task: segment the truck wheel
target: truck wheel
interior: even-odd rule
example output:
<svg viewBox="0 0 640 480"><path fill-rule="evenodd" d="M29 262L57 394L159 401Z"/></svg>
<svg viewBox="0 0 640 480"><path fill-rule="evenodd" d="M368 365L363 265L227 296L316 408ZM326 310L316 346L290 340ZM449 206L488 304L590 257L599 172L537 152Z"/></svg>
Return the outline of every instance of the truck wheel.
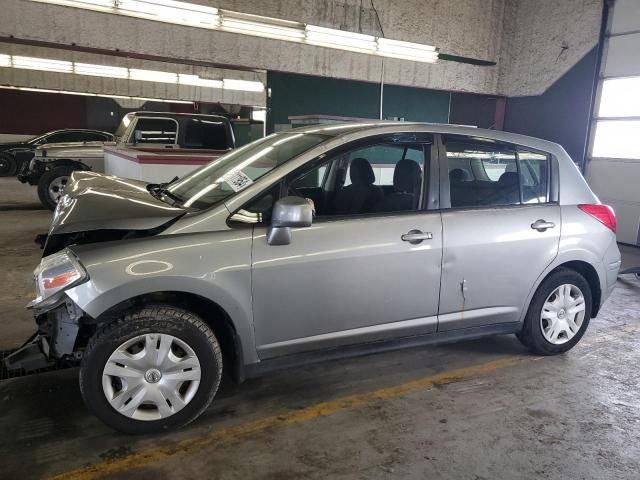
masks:
<svg viewBox="0 0 640 480"><path fill-rule="evenodd" d="M17 163L13 155L9 154L0 154L0 177L13 176L17 173Z"/></svg>
<svg viewBox="0 0 640 480"><path fill-rule="evenodd" d="M39 198L43 206L51 210L55 209L58 202L65 193L66 188L70 180L71 173L77 169L69 166L63 166L54 168L45 172L39 179L37 188Z"/></svg>
<svg viewBox="0 0 640 480"><path fill-rule="evenodd" d="M561 268L550 275L541 283L532 300L524 322L523 328L517 335L518 339L527 347L535 353L541 355L552 355L566 352L575 346L583 336L589 324L591 312L592 298L590 286L583 276L573 270Z"/></svg>
<svg viewBox="0 0 640 480"><path fill-rule="evenodd" d="M197 316L185 310L169 306L149 306L104 326L98 330L89 342L83 356L80 372L80 388L88 409L109 426L124 433L137 434L155 433L186 425L202 414L212 401L218 389L222 374L223 361L219 343L211 329Z"/></svg>

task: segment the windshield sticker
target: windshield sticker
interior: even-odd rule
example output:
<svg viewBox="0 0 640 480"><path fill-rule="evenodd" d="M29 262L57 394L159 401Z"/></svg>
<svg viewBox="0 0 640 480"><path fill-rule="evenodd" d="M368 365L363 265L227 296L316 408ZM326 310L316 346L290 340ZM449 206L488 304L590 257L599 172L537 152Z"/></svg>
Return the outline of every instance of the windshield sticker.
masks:
<svg viewBox="0 0 640 480"><path fill-rule="evenodd" d="M232 173L228 174L223 177L224 182L228 184L234 192L238 192L246 188L254 182L242 171L237 171Z"/></svg>

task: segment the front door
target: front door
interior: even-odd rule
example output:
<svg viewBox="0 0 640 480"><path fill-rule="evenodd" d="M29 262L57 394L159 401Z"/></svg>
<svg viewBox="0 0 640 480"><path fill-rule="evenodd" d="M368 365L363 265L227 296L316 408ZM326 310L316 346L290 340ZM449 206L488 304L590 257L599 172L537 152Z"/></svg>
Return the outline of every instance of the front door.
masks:
<svg viewBox="0 0 640 480"><path fill-rule="evenodd" d="M252 280L255 334L259 357L265 358L322 348L434 332L437 327L437 319L442 251L442 229L440 213L425 209L425 177L429 177L430 143L399 144L382 142L375 145L365 145L337 154L324 163L291 179L287 187L290 193L300 193L314 200L317 214L310 228L293 229L289 246L270 246L266 239L266 227L255 227L254 232L252 263Z"/></svg>
<svg viewBox="0 0 640 480"><path fill-rule="evenodd" d="M443 254L441 298L439 312L439 330L443 331L484 325L519 321L530 291L536 280L557 255L561 223L559 205L551 201L551 160L548 155L514 146L468 140L463 137L450 136L443 138L447 156L451 208L443 210L442 218L445 243Z"/></svg>

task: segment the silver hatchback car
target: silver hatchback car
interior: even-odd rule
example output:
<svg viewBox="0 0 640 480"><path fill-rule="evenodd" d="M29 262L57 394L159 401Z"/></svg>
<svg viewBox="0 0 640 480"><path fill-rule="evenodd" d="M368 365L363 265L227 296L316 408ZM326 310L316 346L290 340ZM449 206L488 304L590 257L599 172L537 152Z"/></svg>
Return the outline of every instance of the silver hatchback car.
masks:
<svg viewBox="0 0 640 480"><path fill-rule="evenodd" d="M448 125L377 122L311 127L271 135L228 154L176 181L155 185L87 172L76 172L67 194L58 205L44 248L45 255L35 272L37 297L31 304L40 331L32 341L6 362L11 369L37 364L35 356L80 363L80 389L90 410L110 426L129 433L148 433L184 425L198 417L214 398L224 370L239 381L274 368L390 348L513 333L534 352L545 355L564 353L577 343L613 289L620 265L613 210L598 201L565 151L558 144L514 134Z"/></svg>

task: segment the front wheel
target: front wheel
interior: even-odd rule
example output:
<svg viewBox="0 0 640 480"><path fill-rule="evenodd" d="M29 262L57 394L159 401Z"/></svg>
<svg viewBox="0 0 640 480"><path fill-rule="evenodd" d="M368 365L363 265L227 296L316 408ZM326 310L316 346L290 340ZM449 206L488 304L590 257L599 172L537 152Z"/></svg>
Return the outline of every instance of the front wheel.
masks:
<svg viewBox="0 0 640 480"><path fill-rule="evenodd" d="M69 166L62 166L53 168L45 172L38 181L38 195L42 205L51 210L55 209L59 201L65 193L70 180L71 175L76 169Z"/></svg>
<svg viewBox="0 0 640 480"><path fill-rule="evenodd" d="M522 331L516 334L520 341L535 353L542 355L552 355L566 352L575 346L583 336L588 326L590 320L592 301L592 295L590 286L583 276L572 270L562 268L557 270L544 280L536 292L526 315Z"/></svg>
<svg viewBox="0 0 640 480"><path fill-rule="evenodd" d="M87 407L106 424L119 431L134 434L154 433L186 425L199 416L209 405L215 396L221 380L223 361L219 344L213 332L201 319L187 311L170 306L155 306L146 308L107 325L98 330L87 346L80 368L80 388Z"/></svg>

